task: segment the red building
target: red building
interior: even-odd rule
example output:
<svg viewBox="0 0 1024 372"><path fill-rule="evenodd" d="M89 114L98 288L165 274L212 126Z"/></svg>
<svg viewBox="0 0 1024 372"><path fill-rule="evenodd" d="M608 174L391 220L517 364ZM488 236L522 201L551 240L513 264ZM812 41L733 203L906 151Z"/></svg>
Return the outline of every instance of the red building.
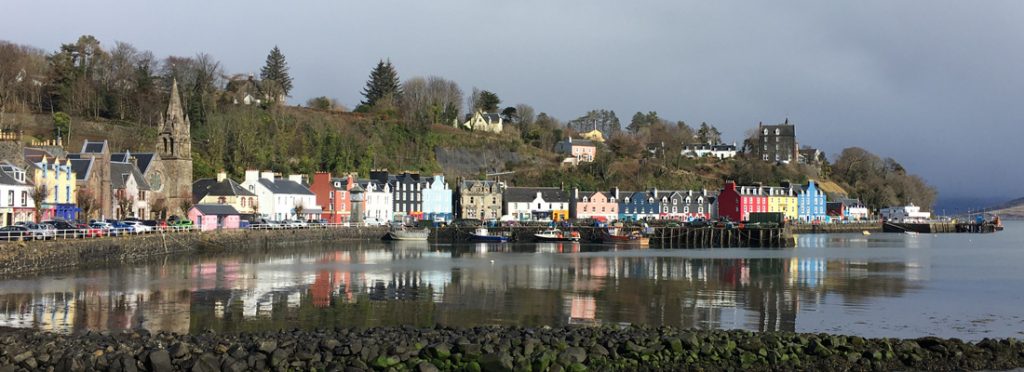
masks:
<svg viewBox="0 0 1024 372"><path fill-rule="evenodd" d="M768 212L768 196L763 194L760 186L737 186L735 182L730 181L725 183L724 187L720 192L718 198L718 216L721 218L727 218L731 221L745 221L749 219L750 213L764 212Z"/></svg>
<svg viewBox="0 0 1024 372"><path fill-rule="evenodd" d="M351 214L351 203L349 190L354 186L354 179L351 175L341 178L333 178L329 172L317 172L314 175L310 189L316 196L316 200L317 204L323 206L321 218L327 220L328 223L344 223L349 221Z"/></svg>

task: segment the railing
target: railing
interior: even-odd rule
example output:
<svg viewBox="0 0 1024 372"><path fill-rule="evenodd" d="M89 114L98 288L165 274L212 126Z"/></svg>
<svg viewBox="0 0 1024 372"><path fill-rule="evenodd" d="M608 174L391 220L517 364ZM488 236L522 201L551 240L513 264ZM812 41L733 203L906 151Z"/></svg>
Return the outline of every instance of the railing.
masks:
<svg viewBox="0 0 1024 372"><path fill-rule="evenodd" d="M215 229L203 230L198 226L191 226L162 226L139 228L132 227L124 228L53 229L49 229L22 231L0 231L0 243L15 241L53 240L84 239L128 237L142 235L213 232L237 229L226 229L219 227ZM325 229L376 226L365 223L303 223L286 224L277 223L267 224L255 224L240 228L236 230L273 230L296 229Z"/></svg>

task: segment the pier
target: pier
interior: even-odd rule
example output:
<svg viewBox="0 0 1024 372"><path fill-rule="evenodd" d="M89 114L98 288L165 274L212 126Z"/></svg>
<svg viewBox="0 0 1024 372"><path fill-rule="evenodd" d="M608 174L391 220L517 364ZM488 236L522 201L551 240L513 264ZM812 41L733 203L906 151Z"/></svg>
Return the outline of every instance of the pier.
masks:
<svg viewBox="0 0 1024 372"><path fill-rule="evenodd" d="M654 227L649 235L652 247L669 249L678 248L756 247L791 247L795 245L792 229L783 227L755 228L693 227ZM447 226L431 228L430 241L454 243L471 241L470 234L475 227L449 225ZM544 226L508 226L488 228L491 233L507 233L512 242L534 242L533 235L548 228ZM586 226L562 230L579 232L583 243L601 243L605 241L606 228ZM620 227L623 233L640 232L644 229L639 226Z"/></svg>
<svg viewBox="0 0 1024 372"><path fill-rule="evenodd" d="M912 232L928 234L939 233L993 233L1001 230L1001 226L991 223L968 223L948 221L940 222L903 223L893 222L884 222L882 226L883 232L893 232L897 233Z"/></svg>

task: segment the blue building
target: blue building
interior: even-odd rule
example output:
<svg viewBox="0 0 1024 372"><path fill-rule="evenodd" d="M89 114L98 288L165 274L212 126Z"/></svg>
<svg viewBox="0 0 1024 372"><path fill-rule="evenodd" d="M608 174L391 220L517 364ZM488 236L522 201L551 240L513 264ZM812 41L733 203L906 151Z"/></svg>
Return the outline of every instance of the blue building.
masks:
<svg viewBox="0 0 1024 372"><path fill-rule="evenodd" d="M422 211L424 220L439 221L449 221L453 220L453 194L451 189L447 184L443 175L438 174L432 177L425 178L425 185L422 190Z"/></svg>
<svg viewBox="0 0 1024 372"><path fill-rule="evenodd" d="M826 197L825 192L818 188L814 180L810 180L806 186L803 186L798 196L798 218L802 221L808 222L817 221L827 221Z"/></svg>
<svg viewBox="0 0 1024 372"><path fill-rule="evenodd" d="M661 205L656 189L650 192L645 191L629 192L630 191L621 192L617 189L613 189L612 193L618 201L619 211L619 220L626 221L636 221L646 219L655 219L659 218Z"/></svg>

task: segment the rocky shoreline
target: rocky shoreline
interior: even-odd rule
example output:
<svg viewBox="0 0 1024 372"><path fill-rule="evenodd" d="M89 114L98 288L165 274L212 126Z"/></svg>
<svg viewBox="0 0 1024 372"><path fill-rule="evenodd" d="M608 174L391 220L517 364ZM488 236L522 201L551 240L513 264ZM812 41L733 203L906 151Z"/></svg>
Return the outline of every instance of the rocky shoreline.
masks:
<svg viewBox="0 0 1024 372"><path fill-rule="evenodd" d="M265 370L369 371L373 370L416 371L458 370L471 371L698 370L996 370L1024 367L1024 342L1014 339L987 339L974 343L930 337L915 339L873 339L840 335L708 330L684 330L665 327L589 327L539 328L497 327L453 328L439 327L431 328L408 327L290 331L267 333L215 334L211 332L186 335L134 331L119 333L89 332L72 335L9 329L0 332L0 371L87 371L226 371Z"/></svg>

